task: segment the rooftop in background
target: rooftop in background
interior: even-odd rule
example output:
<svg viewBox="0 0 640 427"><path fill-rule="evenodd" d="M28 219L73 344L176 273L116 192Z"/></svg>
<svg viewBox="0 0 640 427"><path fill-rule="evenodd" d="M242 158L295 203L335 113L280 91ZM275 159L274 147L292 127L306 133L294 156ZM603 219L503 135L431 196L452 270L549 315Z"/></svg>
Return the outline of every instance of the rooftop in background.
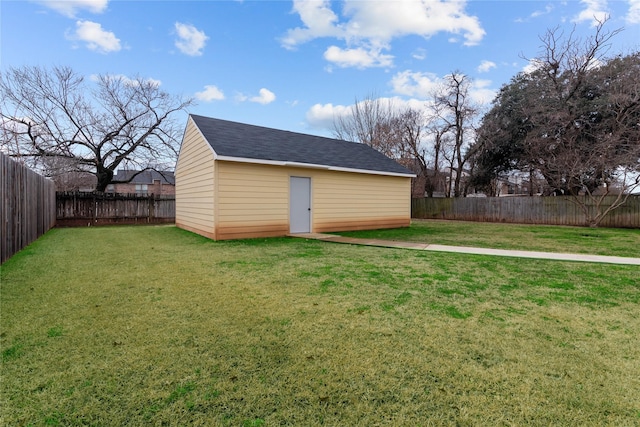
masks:
<svg viewBox="0 0 640 427"><path fill-rule="evenodd" d="M293 163L310 167L325 166L343 169L366 171L413 176L412 172L376 150L364 144L269 128L195 115L190 116L217 155L225 160L236 160L245 159Z"/></svg>
<svg viewBox="0 0 640 427"><path fill-rule="evenodd" d="M133 170L118 170L114 176L114 181L124 181L133 184L153 184L153 182L157 180L164 184L175 185L175 177L173 171L164 171L146 170L141 172ZM137 173L139 174L131 178L135 173Z"/></svg>

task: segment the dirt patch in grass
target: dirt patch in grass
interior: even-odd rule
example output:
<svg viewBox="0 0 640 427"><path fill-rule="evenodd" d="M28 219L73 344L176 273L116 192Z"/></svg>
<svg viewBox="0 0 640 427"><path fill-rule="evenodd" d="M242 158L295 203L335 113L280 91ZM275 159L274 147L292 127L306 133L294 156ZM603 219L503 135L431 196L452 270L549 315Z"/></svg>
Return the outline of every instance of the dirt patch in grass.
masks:
<svg viewBox="0 0 640 427"><path fill-rule="evenodd" d="M266 239L216 243L172 227L116 227L54 230L2 266L0 342L2 351L1 424L11 425L266 425L636 425L640 420L640 336L638 267L506 259L343 245L297 239Z"/></svg>

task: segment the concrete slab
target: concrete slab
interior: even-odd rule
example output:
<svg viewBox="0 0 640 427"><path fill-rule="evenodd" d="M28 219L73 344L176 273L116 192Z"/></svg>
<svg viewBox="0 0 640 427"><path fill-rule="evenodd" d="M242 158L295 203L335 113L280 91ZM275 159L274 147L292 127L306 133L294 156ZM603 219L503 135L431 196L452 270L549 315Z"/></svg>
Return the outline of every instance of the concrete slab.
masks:
<svg viewBox="0 0 640 427"><path fill-rule="evenodd" d="M603 263L627 265L636 265L640 266L640 258L595 255L585 254L554 253L546 252L495 249L418 243L414 242L394 241L375 239L366 239L346 237L331 234L317 233L290 234L290 236L295 237L320 240L338 243L370 246L432 251L508 257L555 260L563 261L586 262Z"/></svg>
<svg viewBox="0 0 640 427"><path fill-rule="evenodd" d="M426 250L446 252L486 255L510 257L556 260L567 261L588 262L633 265L640 265L640 258L595 255L585 254L555 253L531 251L490 249L484 248L464 247L437 245L436 244L427 246Z"/></svg>

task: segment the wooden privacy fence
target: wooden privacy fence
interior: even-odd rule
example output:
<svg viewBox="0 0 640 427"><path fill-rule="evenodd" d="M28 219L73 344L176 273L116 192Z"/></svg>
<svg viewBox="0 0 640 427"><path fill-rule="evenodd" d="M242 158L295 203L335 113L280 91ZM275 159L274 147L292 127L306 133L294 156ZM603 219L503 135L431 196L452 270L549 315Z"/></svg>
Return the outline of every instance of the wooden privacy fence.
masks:
<svg viewBox="0 0 640 427"><path fill-rule="evenodd" d="M55 225L56 218L55 205L55 183L0 153L0 262L3 262L20 250L35 240Z"/></svg>
<svg viewBox="0 0 640 427"><path fill-rule="evenodd" d="M436 198L412 199L412 217L419 219L435 219L462 220L482 222L501 222L534 224L584 226L586 221L584 213L579 206L568 197L493 197L489 198L469 197L467 198ZM612 211L598 224L603 227L640 228L640 196L632 195L627 200L625 204ZM615 196L607 196L601 205L603 210L615 200ZM590 209L595 210L595 206L590 205Z"/></svg>
<svg viewBox="0 0 640 427"><path fill-rule="evenodd" d="M171 223L175 222L175 196L163 196L111 193L57 192L56 198L57 226L86 226L116 224L148 224Z"/></svg>

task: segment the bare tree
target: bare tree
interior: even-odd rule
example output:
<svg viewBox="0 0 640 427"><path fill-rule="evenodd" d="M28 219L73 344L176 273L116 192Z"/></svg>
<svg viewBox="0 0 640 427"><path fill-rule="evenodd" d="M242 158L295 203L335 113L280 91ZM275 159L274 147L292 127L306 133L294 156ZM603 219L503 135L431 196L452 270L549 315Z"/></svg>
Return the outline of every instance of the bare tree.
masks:
<svg viewBox="0 0 640 427"><path fill-rule="evenodd" d="M398 159L401 155L401 147L394 128L394 121L398 113L392 101L384 100L372 94L361 100L356 98L348 113L334 118L333 131L334 137L344 140L363 143L372 147L391 158Z"/></svg>
<svg viewBox="0 0 640 427"><path fill-rule="evenodd" d="M424 112L407 106L401 107L388 100L369 95L363 100L356 99L348 114L334 118L334 137L341 139L363 143L376 149L387 156L396 160L417 175L412 186L417 192L424 194L425 188L430 188L428 169L429 171L427 148L424 142L425 121ZM426 182L421 190L417 187L420 177L426 178Z"/></svg>
<svg viewBox="0 0 640 427"><path fill-rule="evenodd" d="M448 160L449 157L446 151L451 145L452 138L450 125L442 113L440 105L429 102L422 113L423 131L422 143L418 147L414 155L421 157L420 163L424 166L422 171L425 183L425 193L427 197L433 197L436 191L444 193L448 198L446 180L444 177L444 168L443 163Z"/></svg>
<svg viewBox="0 0 640 427"><path fill-rule="evenodd" d="M387 100L370 95L362 100L356 99L348 114L334 118L334 134L336 138L364 143L401 162L424 180L424 188L418 192L432 197L436 188L444 187L446 197L451 196L451 190L457 197L465 193L462 179L465 167L471 154L469 140L473 134L473 124L478 111L471 101L469 93L471 82L467 75L457 72L447 76L441 88L433 93L433 101L428 104L424 110L419 110L409 107L400 107ZM443 173L442 163L446 161L449 166L450 186L439 182Z"/></svg>
<svg viewBox="0 0 640 427"><path fill-rule="evenodd" d="M42 168L47 176L54 181L57 191L86 191L91 189L95 189L96 183L96 179L95 175L89 172L85 172L79 171L75 160L61 157L52 157L48 156L39 159Z"/></svg>
<svg viewBox="0 0 640 427"><path fill-rule="evenodd" d="M122 76L100 75L95 78L92 87L69 67L55 67L51 69L24 66L20 68L10 68L0 75L0 113L3 123L2 148L15 156L20 156L28 162L45 168L54 159L64 159L66 164L72 164L75 171L93 173L96 177L96 191L104 191L113 180L115 171L120 165L141 170L152 169L166 169L167 165L175 163L182 128L174 119L175 114L190 105L192 100L170 95L162 90L157 82L139 77L131 79Z"/></svg>
<svg viewBox="0 0 640 427"><path fill-rule="evenodd" d="M416 192L422 197L431 186L427 151L428 147L425 143L424 139L425 127L425 118L423 112L406 106L403 110L397 112L392 121L392 128L395 135L394 140L398 144L399 152L399 161L406 167L416 173L417 177L415 178L413 186Z"/></svg>
<svg viewBox="0 0 640 427"><path fill-rule="evenodd" d="M440 131L440 143L445 142L444 133L452 135L449 151L441 145L443 156L448 160L450 177L453 181L453 193L454 197L464 196L466 192L462 185L462 179L466 165L472 153L468 150L471 146L470 142L473 136L474 122L479 110L472 101L469 93L471 82L470 78L458 71L456 71L445 77L445 83L434 96L434 104L441 123L439 127Z"/></svg>

